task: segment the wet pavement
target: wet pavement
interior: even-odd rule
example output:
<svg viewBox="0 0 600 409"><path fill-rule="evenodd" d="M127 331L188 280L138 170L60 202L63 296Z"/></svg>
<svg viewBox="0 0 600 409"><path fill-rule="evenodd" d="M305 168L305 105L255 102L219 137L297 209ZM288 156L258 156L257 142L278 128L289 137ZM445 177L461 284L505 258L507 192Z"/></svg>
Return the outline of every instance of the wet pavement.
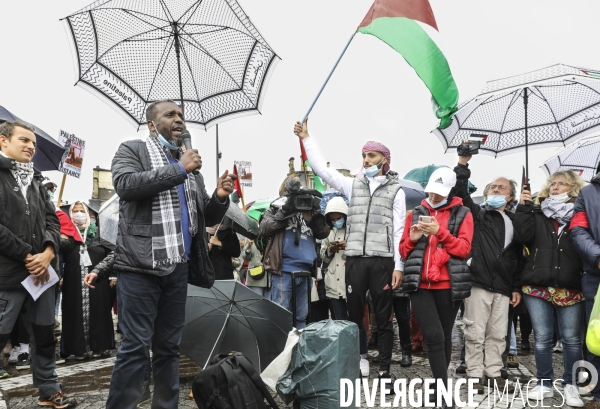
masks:
<svg viewBox="0 0 600 409"><path fill-rule="evenodd" d="M78 408L100 409L104 407L108 393L108 389L116 352L112 350L112 356L108 358L82 361L69 361L57 366L57 372L66 392L78 400ZM17 371L13 366L7 366L12 378L0 381L0 408L21 409L37 407L38 390L31 385L32 380L29 369ZM401 357L398 343L397 328L396 333L391 371L398 379L431 378L431 373L426 352L414 353L413 364L410 368L402 368L399 363ZM180 367L180 377L181 387L179 408L198 408L188 396L194 378L201 368L186 357L182 357ZM494 407L507 408L540 407L539 403L531 401L531 405L517 392L514 400L512 393L507 400L505 396L501 401L491 395L484 394L475 396L475 407L485 409ZM509 379L525 384L532 379L535 373L535 360L532 351L519 351L518 356L520 363L519 368L510 370ZM448 374L450 378L458 379L466 376L456 374L455 370L459 363L460 351L462 344L462 323L457 320L453 333L453 355ZM555 398L544 400L544 407L566 407L561 396L555 392ZM562 361L562 354L554 353L554 370L556 378L563 374ZM370 379L376 378L378 365L372 362ZM377 355L377 351L370 351L370 362ZM375 407L380 407L379 397L375 397ZM462 399L466 401L466 389L461 392ZM145 409L151 406L149 402L139 406ZM517 333L517 345L520 346L520 334ZM368 407L363 396L362 408ZM582 398L585 402L591 399L587 396ZM276 397L278 403L285 407L280 399ZM530 339L533 349L533 335ZM393 396L386 401L393 400ZM407 402L407 407L412 407ZM525 386L521 391L525 392Z"/></svg>

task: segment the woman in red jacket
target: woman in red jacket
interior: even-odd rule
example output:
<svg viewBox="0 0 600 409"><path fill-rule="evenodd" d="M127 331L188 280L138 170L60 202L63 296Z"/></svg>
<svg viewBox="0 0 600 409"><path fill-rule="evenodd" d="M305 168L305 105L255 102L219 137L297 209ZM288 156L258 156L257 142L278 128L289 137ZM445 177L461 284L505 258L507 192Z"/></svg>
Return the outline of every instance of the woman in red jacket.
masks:
<svg viewBox="0 0 600 409"><path fill-rule="evenodd" d="M452 345L451 336L453 324L462 300L470 295L471 279L466 259L470 252L474 228L473 218L470 210L462 205L462 200L450 193L456 182L456 174L449 168L439 168L431 176L425 190L429 197L407 215L407 223L411 222L411 229L405 228L400 245L400 253L405 263L402 291L410 293L411 303L421 327L428 350L428 356L434 378L447 384L447 370L450 362ZM448 407L439 402L437 406Z"/></svg>

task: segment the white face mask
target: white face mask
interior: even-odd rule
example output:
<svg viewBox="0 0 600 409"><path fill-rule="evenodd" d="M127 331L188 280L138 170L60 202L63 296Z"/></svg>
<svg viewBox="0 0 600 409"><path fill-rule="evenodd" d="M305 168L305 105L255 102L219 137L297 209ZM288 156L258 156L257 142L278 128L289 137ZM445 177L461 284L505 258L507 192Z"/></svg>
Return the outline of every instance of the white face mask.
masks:
<svg viewBox="0 0 600 409"><path fill-rule="evenodd" d="M549 198L553 200L557 201L561 203L565 203L569 200L570 200L569 192L564 192L564 193L556 195L550 195Z"/></svg>
<svg viewBox="0 0 600 409"><path fill-rule="evenodd" d="M83 225L87 220L87 216L85 213L81 212L75 212L77 213L73 213L72 218L73 222L78 225Z"/></svg>

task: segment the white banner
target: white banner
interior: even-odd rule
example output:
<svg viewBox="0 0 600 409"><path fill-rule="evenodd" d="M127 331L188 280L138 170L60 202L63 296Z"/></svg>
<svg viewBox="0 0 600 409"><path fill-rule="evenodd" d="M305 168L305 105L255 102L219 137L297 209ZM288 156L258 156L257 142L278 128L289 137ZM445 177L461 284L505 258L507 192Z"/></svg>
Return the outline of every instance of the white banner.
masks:
<svg viewBox="0 0 600 409"><path fill-rule="evenodd" d="M237 167L238 175L240 182L243 187L252 187L252 165L250 161L234 161L234 163Z"/></svg>
<svg viewBox="0 0 600 409"><path fill-rule="evenodd" d="M59 143L65 147L65 152L60 162L58 170L70 176L80 178L85 150L85 141L76 137L73 134L60 130Z"/></svg>

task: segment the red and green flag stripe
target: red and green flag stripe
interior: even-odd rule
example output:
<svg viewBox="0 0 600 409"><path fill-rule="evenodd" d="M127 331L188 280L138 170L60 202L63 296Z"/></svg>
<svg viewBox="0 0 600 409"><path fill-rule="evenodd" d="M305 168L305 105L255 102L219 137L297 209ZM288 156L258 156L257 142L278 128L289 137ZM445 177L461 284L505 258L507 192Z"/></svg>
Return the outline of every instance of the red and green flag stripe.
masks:
<svg viewBox="0 0 600 409"><path fill-rule="evenodd" d="M452 114L457 111L458 95L458 89L451 72L449 64L439 45L439 35L436 20L428 0L376 0L360 25L357 31L366 34L372 35L383 41L403 56L406 61L411 65L430 91L434 100L437 105L436 116L441 120L440 127L444 128L450 125Z"/></svg>

